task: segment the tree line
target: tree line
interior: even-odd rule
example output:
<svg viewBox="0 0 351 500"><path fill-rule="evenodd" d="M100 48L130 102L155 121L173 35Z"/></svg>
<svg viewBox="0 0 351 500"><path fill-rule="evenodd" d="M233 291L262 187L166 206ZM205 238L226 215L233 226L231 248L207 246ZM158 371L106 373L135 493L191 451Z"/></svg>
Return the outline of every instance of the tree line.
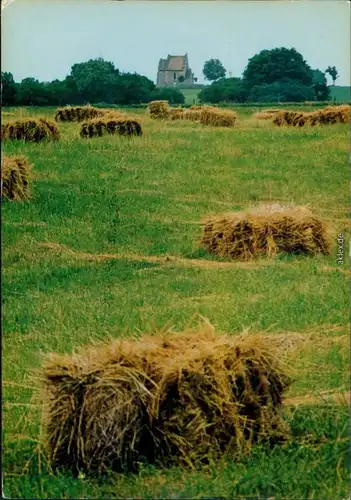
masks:
<svg viewBox="0 0 351 500"><path fill-rule="evenodd" d="M155 100L167 100L172 104L184 104L184 95L176 88L156 88L155 83L146 77L135 73L122 73L112 63L99 58L72 65L70 73L65 79L48 82L41 82L34 78L25 78L19 83L15 82L12 74L8 72L2 73L2 106L60 106L68 104L75 105L87 104L130 105L145 103ZM283 47L270 50L263 50L250 59L241 77L226 77L227 72L220 60L214 59L205 62L203 72L205 79L213 83L204 87L199 95L200 102L208 103L235 102L283 102L328 101L330 93L325 74L330 74L334 85L339 74L334 66L329 66L324 72L318 69L312 69L295 48L288 49Z"/></svg>
<svg viewBox="0 0 351 500"><path fill-rule="evenodd" d="M204 64L203 73L206 79L213 83L204 88L199 95L200 101L213 103L226 102L292 102L315 101L327 101L331 94L327 83L326 74L332 76L333 86L339 74L334 66L329 66L324 72L318 69L312 69L295 48L288 49L283 47L270 50L263 50L249 60L241 78L226 78L226 70L219 59L211 59Z"/></svg>
<svg viewBox="0 0 351 500"><path fill-rule="evenodd" d="M50 82L41 82L34 78L25 78L19 83L15 82L12 74L8 72L2 72L2 105L7 106L60 106L68 104L77 105L92 103L96 104L100 103L104 104L129 105L145 103L155 100L167 100L172 104L184 104L184 96L179 90L170 88L157 89L155 83L146 77L135 73L123 73L116 69L113 63L99 58L72 65L70 74L63 80L54 80Z"/></svg>

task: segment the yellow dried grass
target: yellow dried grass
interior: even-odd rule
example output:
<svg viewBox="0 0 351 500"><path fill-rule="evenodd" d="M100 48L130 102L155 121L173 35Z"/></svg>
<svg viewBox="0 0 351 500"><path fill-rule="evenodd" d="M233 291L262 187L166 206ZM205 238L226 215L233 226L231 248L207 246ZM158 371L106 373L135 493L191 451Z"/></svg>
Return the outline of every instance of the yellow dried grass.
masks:
<svg viewBox="0 0 351 500"><path fill-rule="evenodd" d="M53 466L69 468L75 473L82 469L88 472L121 471L136 471L138 462L145 460L165 466L173 464L192 466L207 463L209 459L225 455L235 457L246 451L255 443L266 439L279 440L287 436L289 430L280 413L283 392L291 382L285 357L273 341L260 336L244 336L237 338L225 335L216 335L210 326L202 326L196 331L186 331L182 333L166 332L155 335L144 336L139 340L115 340L107 344L84 348L70 356L53 355L44 363L43 380L48 449Z"/></svg>
<svg viewBox="0 0 351 500"><path fill-rule="evenodd" d="M235 123L237 115L234 111L221 109L212 107L207 107L201 111L200 118L200 123L206 125L224 127L233 127Z"/></svg>
<svg viewBox="0 0 351 500"><path fill-rule="evenodd" d="M169 108L168 101L162 100L158 100L160 101L153 101L149 103L148 109L150 117L154 119L163 120L167 120L169 116Z"/></svg>
<svg viewBox="0 0 351 500"><path fill-rule="evenodd" d="M26 157L22 156L10 156L2 155L1 176L1 197L12 201L27 200L30 196L29 187L32 165L30 165Z"/></svg>
<svg viewBox="0 0 351 500"><path fill-rule="evenodd" d="M168 113L168 118L173 121L176 120L183 120L184 118L184 109L182 108L169 108Z"/></svg>
<svg viewBox="0 0 351 500"><path fill-rule="evenodd" d="M341 123L345 124L350 122L350 106L347 105L343 106L332 106L316 111L312 112L290 111L284 110L278 113L274 116L273 123L279 126L283 126L284 125L301 127L307 125L315 126L316 125L327 125Z"/></svg>
<svg viewBox="0 0 351 500"><path fill-rule="evenodd" d="M241 260L250 260L256 257L266 256L270 257L282 252L297 254L330 254L331 246L329 230L325 222L317 218L305 207L288 207L275 204L276 205L262 205L250 210L242 212L234 212L210 218L204 222L204 232L201 244L210 252L222 257Z"/></svg>

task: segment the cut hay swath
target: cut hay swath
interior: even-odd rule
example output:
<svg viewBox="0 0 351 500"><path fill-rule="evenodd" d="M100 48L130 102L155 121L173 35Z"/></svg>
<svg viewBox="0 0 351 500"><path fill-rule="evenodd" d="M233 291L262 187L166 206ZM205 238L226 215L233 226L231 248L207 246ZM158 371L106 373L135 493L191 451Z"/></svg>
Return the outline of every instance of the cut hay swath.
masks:
<svg viewBox="0 0 351 500"><path fill-rule="evenodd" d="M140 123L137 119L128 117L123 115L112 114L99 118L98 118L82 123L80 130L80 137L85 138L100 137L104 134L126 136L142 136L142 128Z"/></svg>
<svg viewBox="0 0 351 500"><path fill-rule="evenodd" d="M56 121L73 122L78 122L95 118L103 116L105 114L104 110L99 109L91 106L74 107L70 106L65 107L56 109L55 118Z"/></svg>
<svg viewBox="0 0 351 500"><path fill-rule="evenodd" d="M209 325L196 331L145 336L138 340L115 340L108 344L84 348L72 355L52 355L44 364L43 381L48 450L54 468L67 468L74 472L136 471L140 462L145 461L164 466L173 465L198 466L223 455L235 457L248 450L253 444L267 440L279 441L290 434L280 412L283 393L292 382L285 358L272 340L258 336L245 336L239 337L215 334Z"/></svg>
<svg viewBox="0 0 351 500"><path fill-rule="evenodd" d="M4 140L21 140L33 142L39 142L45 140L58 140L60 137L60 133L57 125L53 122L44 118L34 119L28 118L30 119L24 119L7 122L1 126L1 138Z"/></svg>
<svg viewBox="0 0 351 500"><path fill-rule="evenodd" d="M332 106L316 111L312 112L290 111L284 110L274 115L273 124L280 126L284 126L284 125L301 127L307 125L315 126L316 125L327 125L341 123L345 124L350 123L350 106L346 105L341 106Z"/></svg>
<svg viewBox="0 0 351 500"><path fill-rule="evenodd" d="M239 212L234 212L213 217L204 222L204 232L202 240L203 247L208 251L220 257L242 260L248 260L258 257L271 257L280 253L303 254L311 255L318 254L330 254L331 248L329 229L325 222L316 217L305 207L287 207L279 205L262 205L247 211Z"/></svg>
<svg viewBox="0 0 351 500"><path fill-rule="evenodd" d="M165 120L169 119L169 108L168 101L164 100L160 100L158 101L153 101L149 103L148 109L150 117L154 119Z"/></svg>
<svg viewBox="0 0 351 500"><path fill-rule="evenodd" d="M202 109L200 117L200 123L206 125L224 127L233 127L236 121L237 115L234 111L221 109L212 107L213 108L208 108Z"/></svg>
<svg viewBox="0 0 351 500"><path fill-rule="evenodd" d="M31 169L32 167L24 156L9 156L3 155L1 163L1 197L12 201L27 200L30 196L29 187L29 183L31 175Z"/></svg>

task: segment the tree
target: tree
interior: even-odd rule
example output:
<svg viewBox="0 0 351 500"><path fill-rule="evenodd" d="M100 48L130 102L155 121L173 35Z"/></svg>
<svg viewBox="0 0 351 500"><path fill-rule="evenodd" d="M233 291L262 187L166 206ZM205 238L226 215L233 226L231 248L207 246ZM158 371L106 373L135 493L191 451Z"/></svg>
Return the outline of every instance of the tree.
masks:
<svg viewBox="0 0 351 500"><path fill-rule="evenodd" d="M178 77L178 81L181 83L183 83L185 79L183 75L182 75Z"/></svg>
<svg viewBox="0 0 351 500"><path fill-rule="evenodd" d="M166 100L171 104L184 104L185 100L184 94L178 90L177 89L169 88L164 88L160 89L157 89L153 90L150 94L149 101L158 100Z"/></svg>
<svg viewBox="0 0 351 500"><path fill-rule="evenodd" d="M109 91L113 103L120 104L138 104L144 102L148 102L150 97L151 92L155 89L155 84L146 77L137 74L125 73L114 78L114 81L111 83Z"/></svg>
<svg viewBox="0 0 351 500"><path fill-rule="evenodd" d="M319 101L326 101L328 100L330 91L327 84L327 80L325 75L326 74L321 71L317 69L313 70L312 69L313 75L312 86L315 92L316 100Z"/></svg>
<svg viewBox="0 0 351 500"><path fill-rule="evenodd" d="M248 98L248 101L253 102L298 102L311 101L315 100L315 94L313 89L311 86L302 84L293 80L285 80L272 83L254 86L250 91Z"/></svg>
<svg viewBox="0 0 351 500"><path fill-rule="evenodd" d="M333 85L335 85L336 79L339 77L338 72L335 66L328 66L328 67L325 72L326 73L328 73L331 77L333 81Z"/></svg>
<svg viewBox="0 0 351 500"><path fill-rule="evenodd" d="M206 61L203 68L203 73L206 79L210 81L215 81L221 78L225 77L226 71L226 70L223 65L219 59L211 59L207 61Z"/></svg>
<svg viewBox="0 0 351 500"><path fill-rule="evenodd" d="M312 85L313 74L311 69L300 53L293 48L289 49L283 47L270 50L264 50L252 57L249 61L243 73L243 80L247 89L250 90L258 86L272 84L276 82L292 81L304 85Z"/></svg>
<svg viewBox="0 0 351 500"><path fill-rule="evenodd" d="M3 106L12 106L16 104L16 96L17 92L16 85L12 73L8 72L2 72L1 77L1 102Z"/></svg>
<svg viewBox="0 0 351 500"><path fill-rule="evenodd" d="M101 101L110 102L110 89L119 73L119 70L115 68L113 63L106 61L101 58L96 59L90 59L90 61L74 64L71 69L71 76L74 80L76 84L78 92L80 93L84 101L91 102L97 102Z"/></svg>
<svg viewBox="0 0 351 500"><path fill-rule="evenodd" d="M47 88L44 83L38 81L37 79L29 77L22 80L20 84L18 84L17 89L17 100L19 104L26 106L37 106L46 105L50 104L50 97L49 92Z"/></svg>
<svg viewBox="0 0 351 500"><path fill-rule="evenodd" d="M229 101L230 102L245 102L247 95L241 79L239 78L223 78L202 89L199 95L199 99L203 102L214 103Z"/></svg>

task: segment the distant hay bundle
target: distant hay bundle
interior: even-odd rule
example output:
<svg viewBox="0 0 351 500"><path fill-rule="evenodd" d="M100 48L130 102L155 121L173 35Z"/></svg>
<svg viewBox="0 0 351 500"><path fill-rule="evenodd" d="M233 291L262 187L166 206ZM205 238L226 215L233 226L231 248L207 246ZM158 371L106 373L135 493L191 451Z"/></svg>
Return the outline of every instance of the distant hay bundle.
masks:
<svg viewBox="0 0 351 500"><path fill-rule="evenodd" d="M44 118L34 119L24 119L12 121L1 126L1 138L4 140L21 140L33 142L39 142L45 140L58 140L60 137L60 133L57 125L53 122Z"/></svg>
<svg viewBox="0 0 351 500"><path fill-rule="evenodd" d="M323 109L318 112L318 123L323 124L332 124L341 123L346 124L350 122L350 111L351 107L348 105L344 105L342 106L331 106Z"/></svg>
<svg viewBox="0 0 351 500"><path fill-rule="evenodd" d="M276 114L282 112L282 110L278 108L274 109L266 109L262 111L258 112L253 115L254 118L261 120L268 120L273 119Z"/></svg>
<svg viewBox="0 0 351 500"><path fill-rule="evenodd" d="M198 109L193 109L189 108L184 114L184 119L192 121L200 121L202 110Z"/></svg>
<svg viewBox="0 0 351 500"><path fill-rule="evenodd" d="M327 225L321 220L316 217L305 207L286 207L279 205L263 205L244 212L235 212L211 218L205 222L202 244L206 250L219 256L232 259L245 260L263 256L270 257L282 252L294 254L330 254L331 246Z"/></svg>
<svg viewBox="0 0 351 500"><path fill-rule="evenodd" d="M266 439L279 440L287 436L289 430L280 413L283 392L291 382L282 353L274 342L258 336L235 337L214 335L212 329L204 327L195 332L171 333L155 336L145 336L138 340L117 340L105 345L82 349L71 356L52 355L44 365L44 394L48 450L53 466L67 468L74 472L137 471L138 462L145 461L165 466L176 464L190 466L208 463L209 457L234 456L246 451L255 443Z"/></svg>
<svg viewBox="0 0 351 500"><path fill-rule="evenodd" d="M148 107L150 116L152 119L167 120L169 117L169 110L168 101L164 100L160 100L158 101L154 101L150 102Z"/></svg>
<svg viewBox="0 0 351 500"><path fill-rule="evenodd" d="M55 118L56 121L75 122L96 118L104 115L104 110L99 109L91 106L78 106L74 107L70 106L65 107L56 109Z"/></svg>
<svg viewBox="0 0 351 500"><path fill-rule="evenodd" d="M350 123L350 106L346 105L344 106L332 106L319 110L311 112L289 111L284 110L276 114L273 120L273 123L279 126L285 125L292 126L297 126L301 127L307 125L315 126L316 125L327 125L341 123Z"/></svg>
<svg viewBox="0 0 351 500"><path fill-rule="evenodd" d="M29 183L31 175L31 169L32 167L24 156L9 156L3 155L1 169L1 197L13 201L26 200L30 197L29 188Z"/></svg>
<svg viewBox="0 0 351 500"><path fill-rule="evenodd" d="M95 119L82 123L80 130L80 137L85 138L100 137L105 134L114 135L114 134L124 136L142 136L142 128L140 123L137 119L128 117L128 116L119 114L113 115L114 114Z"/></svg>
<svg viewBox="0 0 351 500"><path fill-rule="evenodd" d="M217 108L206 108L201 111L200 119L200 123L207 125L213 126L228 127L233 127L237 118L237 114L233 111L229 110L225 110Z"/></svg>
<svg viewBox="0 0 351 500"><path fill-rule="evenodd" d="M168 118L173 121L176 120L183 120L184 118L184 109L182 108L169 108L168 113Z"/></svg>

